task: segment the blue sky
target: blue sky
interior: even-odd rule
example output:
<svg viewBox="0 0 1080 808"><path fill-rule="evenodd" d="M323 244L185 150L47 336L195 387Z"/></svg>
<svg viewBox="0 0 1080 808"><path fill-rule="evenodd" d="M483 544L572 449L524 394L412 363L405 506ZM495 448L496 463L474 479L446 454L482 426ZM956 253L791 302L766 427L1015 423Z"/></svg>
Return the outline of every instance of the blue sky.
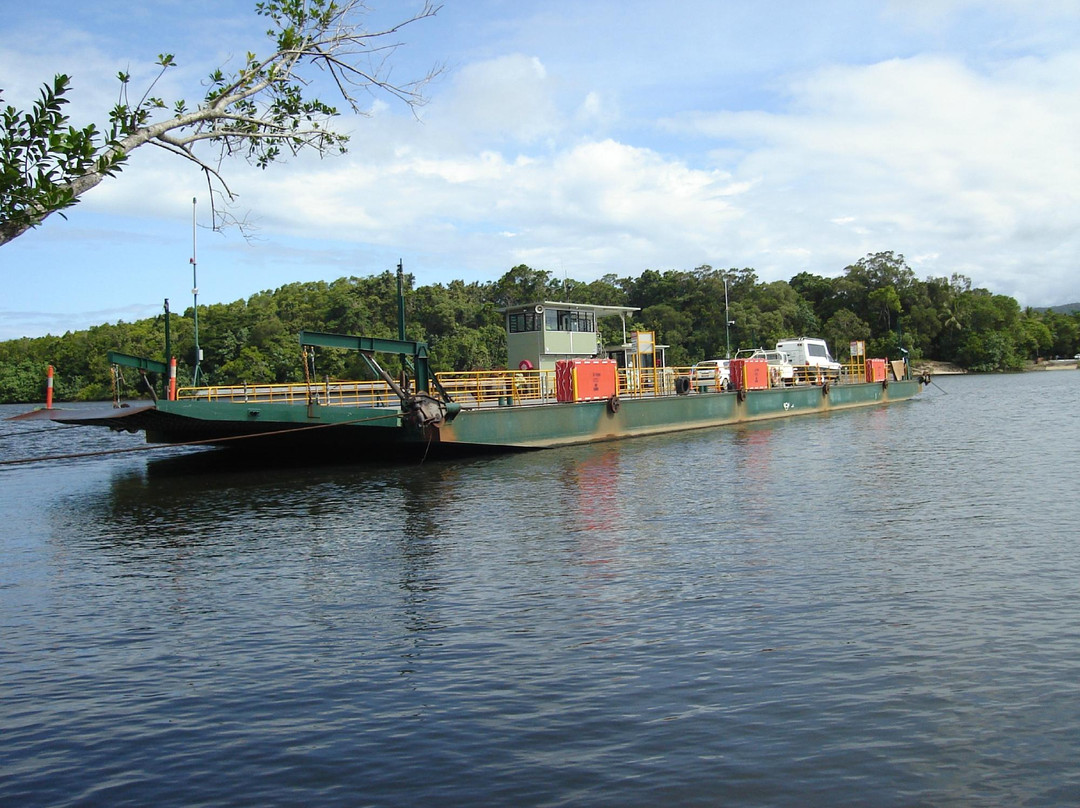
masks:
<svg viewBox="0 0 1080 808"><path fill-rule="evenodd" d="M373 99L367 116L343 116L337 128L352 135L349 154L321 160L309 155L261 172L238 159L223 166L252 234L211 232L206 184L192 165L148 146L137 150L123 173L91 190L77 207L0 249L0 339L42 335L157 314L165 297L180 312L191 303L192 199L196 198L199 304L237 300L287 283L379 273L402 261L419 283L493 280L520 263L580 280L701 266L753 267L761 280L786 280L802 270L831 277L870 252L901 252L919 277L965 274L976 284L1034 306L1080 301L1080 0L823 0L816 2L573 0L446 0L437 16L404 30L394 64L399 80L420 75L436 63L447 66L418 119L390 99ZM158 53L174 53L179 64L155 91L167 98L197 99L204 75L268 44L252 0L146 0L142 2L42 0L6 7L0 78L5 103L25 108L55 72L73 76L72 123L103 123L116 98L118 70L131 71L135 88L149 83ZM371 27L405 18L421 7L419 2L371 0Z"/></svg>

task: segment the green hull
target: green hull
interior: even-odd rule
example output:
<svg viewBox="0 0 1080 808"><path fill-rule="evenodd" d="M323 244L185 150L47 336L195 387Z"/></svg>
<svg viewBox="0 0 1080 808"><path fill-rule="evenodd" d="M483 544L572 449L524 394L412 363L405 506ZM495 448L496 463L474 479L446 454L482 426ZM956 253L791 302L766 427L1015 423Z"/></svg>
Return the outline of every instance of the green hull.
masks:
<svg viewBox="0 0 1080 808"><path fill-rule="evenodd" d="M732 392L622 398L616 406L607 401L465 408L439 426L417 427L405 423L398 408L303 405L271 402L240 403L181 400L60 420L70 423L105 425L116 429L145 430L148 443L203 443L246 448L327 452L354 460L374 459L389 460L397 456L467 452L528 450L711 427L884 404L909 399L921 391L920 381L904 380L881 384L873 383L769 389L740 395Z"/></svg>
<svg viewBox="0 0 1080 808"><path fill-rule="evenodd" d="M888 403L911 398L920 391L919 381L893 381L886 387L880 384L834 385L825 395L820 387L784 388L748 392L742 401L736 393L714 393L623 399L614 413L606 401L483 410L463 411L451 422L441 426L439 439L442 443L527 449L619 439L629 437L712 427Z"/></svg>

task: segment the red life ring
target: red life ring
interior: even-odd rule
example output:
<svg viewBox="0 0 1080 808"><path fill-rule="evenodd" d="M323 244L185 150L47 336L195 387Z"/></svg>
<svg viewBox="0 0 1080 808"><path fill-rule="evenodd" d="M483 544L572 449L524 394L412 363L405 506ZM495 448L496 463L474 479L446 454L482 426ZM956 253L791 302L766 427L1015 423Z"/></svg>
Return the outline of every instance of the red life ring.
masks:
<svg viewBox="0 0 1080 808"><path fill-rule="evenodd" d="M519 363L519 370L524 371L533 370L533 364L527 358Z"/></svg>

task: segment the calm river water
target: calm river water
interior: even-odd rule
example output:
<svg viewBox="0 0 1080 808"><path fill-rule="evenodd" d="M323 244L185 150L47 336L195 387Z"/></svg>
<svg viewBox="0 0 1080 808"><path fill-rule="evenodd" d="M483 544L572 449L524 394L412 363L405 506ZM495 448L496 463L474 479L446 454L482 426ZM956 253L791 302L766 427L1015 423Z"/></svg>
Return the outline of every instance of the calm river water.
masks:
<svg viewBox="0 0 1080 808"><path fill-rule="evenodd" d="M0 806L401 806L412 805L587 806L1054 806L1080 803L1080 489L1074 469L1080 438L1080 371L987 377L941 377L916 400L890 407L530 454L418 465L235 469L179 449L0 467ZM37 422L0 422L0 459L140 445L141 437Z"/></svg>

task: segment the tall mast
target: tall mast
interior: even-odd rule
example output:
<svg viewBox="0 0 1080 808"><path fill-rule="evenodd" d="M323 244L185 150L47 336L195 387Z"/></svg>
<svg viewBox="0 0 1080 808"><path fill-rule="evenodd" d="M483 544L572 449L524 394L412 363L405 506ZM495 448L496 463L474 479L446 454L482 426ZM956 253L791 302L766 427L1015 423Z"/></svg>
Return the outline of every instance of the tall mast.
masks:
<svg viewBox="0 0 1080 808"><path fill-rule="evenodd" d="M724 280L725 306L725 319L726 341L726 351L725 358L730 360L731 356L730 345L730 327L732 323L729 313L728 298L728 286L726 274L725 273Z"/></svg>
<svg viewBox="0 0 1080 808"><path fill-rule="evenodd" d="M197 199L193 197L192 202L193 207L192 224L192 253L190 261L193 275L193 285L192 292L193 296L194 326L195 359L192 380L193 386L199 386L200 364L202 356L202 352L199 346L198 314L197 301L198 292L197 277L196 244L196 209Z"/></svg>

